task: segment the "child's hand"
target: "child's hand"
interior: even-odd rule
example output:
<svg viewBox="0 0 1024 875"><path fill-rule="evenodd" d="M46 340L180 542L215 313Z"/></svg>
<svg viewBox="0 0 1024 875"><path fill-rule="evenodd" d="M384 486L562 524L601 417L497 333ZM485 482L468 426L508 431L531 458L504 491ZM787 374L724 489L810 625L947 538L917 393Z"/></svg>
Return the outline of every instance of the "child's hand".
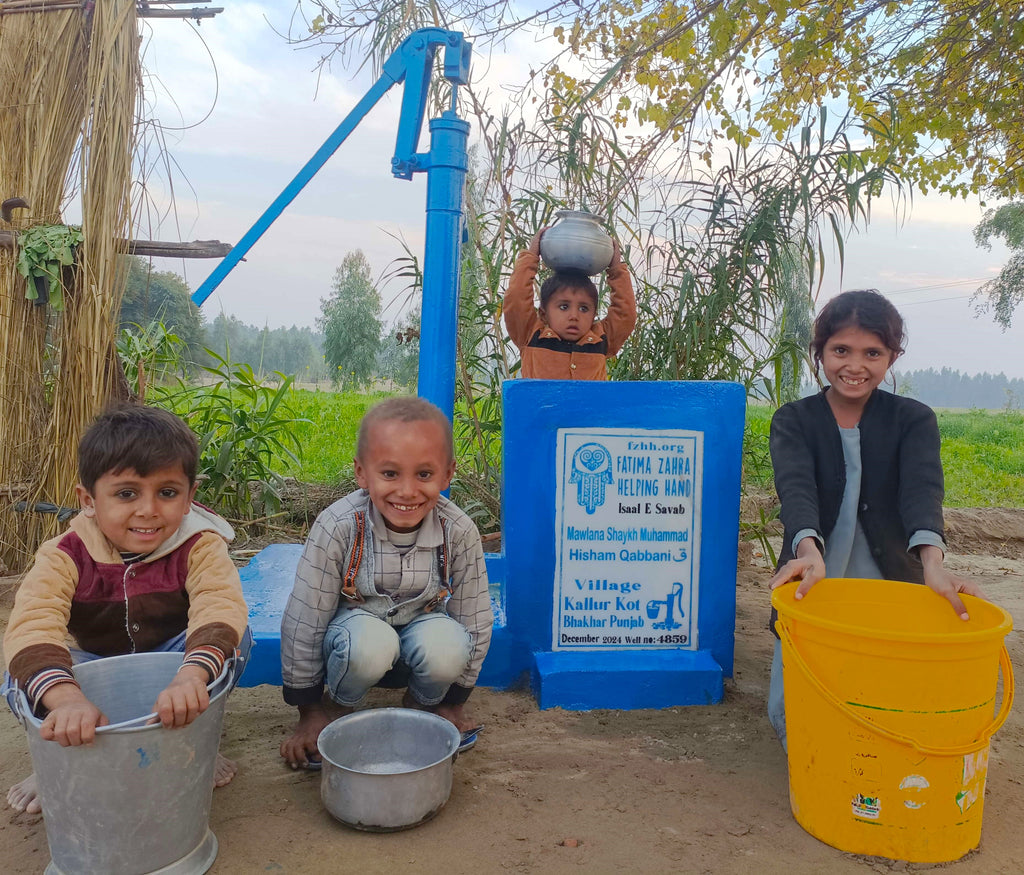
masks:
<svg viewBox="0 0 1024 875"><path fill-rule="evenodd" d="M74 746L90 744L94 741L96 727L109 724L108 720L96 706L88 699L77 685L72 683L61 683L47 691L43 696L41 703L49 711L40 728L40 734L43 739L55 741L64 746Z"/></svg>
<svg viewBox="0 0 1024 875"><path fill-rule="evenodd" d="M280 745L280 754L292 769L309 767L310 757L318 758L317 740L324 728L332 721L332 717L322 705L299 706L300 716L292 735Z"/></svg>
<svg viewBox="0 0 1024 875"><path fill-rule="evenodd" d="M979 585L973 581L958 576L943 567L943 554L941 549L932 545L925 545L919 548L919 553L924 569L925 584L935 592L948 600L959 617L964 620L969 620L969 614L959 594L962 593L981 598L985 597Z"/></svg>
<svg viewBox="0 0 1024 875"><path fill-rule="evenodd" d="M529 252L539 257L540 255L540 245L541 237L548 228L547 225L536 232L528 247Z"/></svg>
<svg viewBox="0 0 1024 875"><path fill-rule="evenodd" d="M181 728L193 722L209 705L209 696L207 688L208 672L200 666L184 665L171 682L159 695L154 706L154 710L165 728Z"/></svg>
<svg viewBox="0 0 1024 875"><path fill-rule="evenodd" d="M621 255L621 250L618 241L613 238L613 253L609 264L606 270L610 270L613 268L622 264Z"/></svg>
<svg viewBox="0 0 1024 875"><path fill-rule="evenodd" d="M769 582L769 586L772 590L784 584L794 580L802 581L795 594L797 600L801 599L817 582L825 577L826 571L823 557L814 538L806 537L799 542L797 549L797 555L794 559L790 560L775 573Z"/></svg>

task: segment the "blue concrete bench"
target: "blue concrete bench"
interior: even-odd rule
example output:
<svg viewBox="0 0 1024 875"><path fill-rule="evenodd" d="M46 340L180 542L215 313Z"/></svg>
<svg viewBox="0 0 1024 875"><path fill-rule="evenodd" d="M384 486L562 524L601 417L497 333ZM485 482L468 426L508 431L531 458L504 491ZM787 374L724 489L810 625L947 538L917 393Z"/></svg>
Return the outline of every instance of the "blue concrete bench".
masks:
<svg viewBox="0 0 1024 875"><path fill-rule="evenodd" d="M249 663L240 682L240 686L255 686L261 684L281 685L280 644L280 626L283 613L294 582L296 568L302 553L303 544L273 544L260 551L240 572L243 590L249 609L249 621L255 643ZM504 617L499 602L491 598L495 613L494 640L480 679L480 685L503 685L486 679L502 677L501 670L497 663L507 660L504 627ZM493 586L502 579L504 560L503 554L486 554L486 559L489 579Z"/></svg>

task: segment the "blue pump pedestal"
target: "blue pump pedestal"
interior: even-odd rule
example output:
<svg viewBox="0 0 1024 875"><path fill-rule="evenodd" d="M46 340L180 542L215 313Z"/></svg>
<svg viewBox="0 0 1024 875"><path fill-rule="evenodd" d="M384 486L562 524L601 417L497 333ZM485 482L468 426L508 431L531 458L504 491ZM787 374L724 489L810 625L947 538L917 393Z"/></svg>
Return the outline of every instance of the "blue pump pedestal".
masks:
<svg viewBox="0 0 1024 875"><path fill-rule="evenodd" d="M506 688L527 674L540 706L578 710L651 708L720 702L724 676L732 676L740 483L745 394L739 384L707 382L609 383L518 380L504 384L504 445L503 554L488 569L501 574L506 624L498 628L479 683Z"/></svg>

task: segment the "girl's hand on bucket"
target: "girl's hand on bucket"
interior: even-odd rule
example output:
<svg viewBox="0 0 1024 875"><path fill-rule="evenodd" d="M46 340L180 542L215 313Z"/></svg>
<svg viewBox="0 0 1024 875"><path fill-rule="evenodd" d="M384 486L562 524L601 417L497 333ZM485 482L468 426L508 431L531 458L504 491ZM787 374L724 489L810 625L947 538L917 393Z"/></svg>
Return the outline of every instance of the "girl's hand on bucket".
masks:
<svg viewBox="0 0 1024 875"><path fill-rule="evenodd" d="M797 549L797 555L794 559L790 560L777 571L769 581L769 586L771 590L791 581L798 580L802 581L795 594L797 600L802 599L812 586L825 577L826 571L823 557L814 538L806 537L799 542Z"/></svg>
<svg viewBox="0 0 1024 875"><path fill-rule="evenodd" d="M957 615L963 620L969 620L969 614L959 594L965 594L981 598L986 598L979 585L971 580L957 576L943 567L943 554L941 549L932 545L922 545L918 551L924 568L925 583L932 590L949 601Z"/></svg>
<svg viewBox="0 0 1024 875"><path fill-rule="evenodd" d="M109 721L95 705L87 699L77 684L63 683L51 688L42 698L42 704L49 712L40 727L40 735L43 739L55 741L63 746L78 746L94 742L96 727L107 725Z"/></svg>
<svg viewBox="0 0 1024 875"><path fill-rule="evenodd" d="M204 668L185 664L177 673L172 681L159 695L153 708L165 728L178 728L186 726L196 719L209 705L209 696L207 688L208 674Z"/></svg>

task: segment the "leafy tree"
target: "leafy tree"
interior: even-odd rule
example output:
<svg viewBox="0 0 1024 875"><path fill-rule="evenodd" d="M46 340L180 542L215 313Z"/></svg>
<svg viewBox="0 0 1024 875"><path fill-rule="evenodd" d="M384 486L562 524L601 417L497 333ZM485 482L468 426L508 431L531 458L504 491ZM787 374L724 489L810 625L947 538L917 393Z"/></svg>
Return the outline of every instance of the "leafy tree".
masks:
<svg viewBox="0 0 1024 875"><path fill-rule="evenodd" d="M317 323L325 335L324 356L339 385L365 386L374 375L377 355L381 342L381 299L371 279L370 265L360 249L347 254L334 274L332 296L321 300L321 314Z"/></svg>
<svg viewBox="0 0 1024 875"><path fill-rule="evenodd" d="M191 300L188 287L182 277L170 271L154 271L150 263L138 256L128 256L129 265L126 289L121 308L119 329L146 330L155 323L161 323L164 329L175 336L186 348L186 359L196 362L204 343L203 318L199 309Z"/></svg>
<svg viewBox="0 0 1024 875"><path fill-rule="evenodd" d="M974 231L976 244L990 250L992 237L1002 238L1011 251L1010 259L1003 267L997 277L981 286L974 300L983 296L989 299L982 306L982 310L993 309L996 321L1005 329L1010 326L1014 310L1024 299L1024 201L1015 201L994 209L989 209Z"/></svg>
<svg viewBox="0 0 1024 875"><path fill-rule="evenodd" d="M529 27L550 30L561 45L536 76L546 85L552 111L572 116L582 103L600 104L617 127L636 121L646 126L636 145L654 159L663 145L689 144L693 155L710 162L716 142L726 139L744 147L761 138L782 142L797 132L826 106L846 112L866 139L865 160L899 165L902 178L926 190L991 192L1005 196L1024 193L1024 101L1020 100L1024 59L1024 5L1017 0L695 0L686 3L610 0L518 5L509 0L408 3L404 0L306 0L314 14L306 38L328 46L327 55L360 56L366 46L378 65L413 28L439 25L474 34L475 46L498 45L513 31Z"/></svg>

